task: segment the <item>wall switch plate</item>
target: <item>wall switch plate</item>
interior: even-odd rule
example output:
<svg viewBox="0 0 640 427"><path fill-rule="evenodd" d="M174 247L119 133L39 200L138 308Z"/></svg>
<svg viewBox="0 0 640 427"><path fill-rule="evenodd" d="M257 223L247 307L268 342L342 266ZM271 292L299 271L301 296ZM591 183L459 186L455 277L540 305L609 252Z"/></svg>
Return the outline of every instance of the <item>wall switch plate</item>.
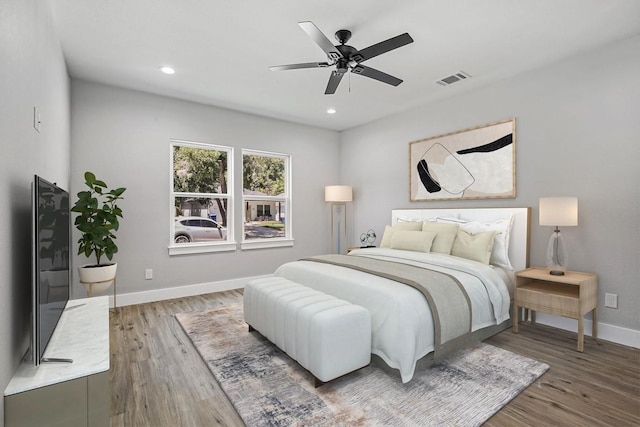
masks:
<svg viewBox="0 0 640 427"><path fill-rule="evenodd" d="M614 308L618 308L618 296L617 294L609 293L605 293L605 307Z"/></svg>
<svg viewBox="0 0 640 427"><path fill-rule="evenodd" d="M145 280L151 280L153 277L153 270L151 269L146 269L145 272Z"/></svg>

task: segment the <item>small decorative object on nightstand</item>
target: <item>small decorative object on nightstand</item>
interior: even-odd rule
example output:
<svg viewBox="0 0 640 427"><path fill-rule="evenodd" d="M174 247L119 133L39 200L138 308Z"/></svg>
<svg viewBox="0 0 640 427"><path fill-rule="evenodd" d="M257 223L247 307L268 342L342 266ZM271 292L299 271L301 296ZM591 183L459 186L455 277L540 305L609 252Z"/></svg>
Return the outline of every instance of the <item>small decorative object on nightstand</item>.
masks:
<svg viewBox="0 0 640 427"><path fill-rule="evenodd" d="M374 247L373 243L374 243L377 237L375 232L372 228L365 233L362 233L360 237L361 247L364 248L370 247Z"/></svg>
<svg viewBox="0 0 640 427"><path fill-rule="evenodd" d="M555 315L571 318L578 320L578 334L577 351L582 352L584 348L584 317L589 311L593 311L592 320L592 337L597 340L597 291L598 283L597 274L567 271L561 276L550 275L549 269L535 267L516 272L516 285L513 309L513 331L518 333L518 316L520 307L525 309L525 320L527 316L527 310L531 310L531 321L535 324L535 312L540 311Z"/></svg>

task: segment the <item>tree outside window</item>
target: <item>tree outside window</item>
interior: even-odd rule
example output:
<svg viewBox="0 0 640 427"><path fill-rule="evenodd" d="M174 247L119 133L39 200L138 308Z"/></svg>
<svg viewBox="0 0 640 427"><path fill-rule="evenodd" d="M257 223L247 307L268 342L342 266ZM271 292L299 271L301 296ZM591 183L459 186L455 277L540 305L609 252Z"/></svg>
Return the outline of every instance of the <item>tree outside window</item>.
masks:
<svg viewBox="0 0 640 427"><path fill-rule="evenodd" d="M216 243L233 241L231 230L232 217L231 213L232 199L229 191L231 175L229 169L231 163L232 149L228 147L182 141L172 141L172 191L171 195L172 211L172 244L177 245L196 243Z"/></svg>
<svg viewBox="0 0 640 427"><path fill-rule="evenodd" d="M244 240L248 241L264 239L279 239L290 238L290 228L287 223L290 219L289 175L290 163L290 156L272 153L243 150L243 187L244 221Z"/></svg>

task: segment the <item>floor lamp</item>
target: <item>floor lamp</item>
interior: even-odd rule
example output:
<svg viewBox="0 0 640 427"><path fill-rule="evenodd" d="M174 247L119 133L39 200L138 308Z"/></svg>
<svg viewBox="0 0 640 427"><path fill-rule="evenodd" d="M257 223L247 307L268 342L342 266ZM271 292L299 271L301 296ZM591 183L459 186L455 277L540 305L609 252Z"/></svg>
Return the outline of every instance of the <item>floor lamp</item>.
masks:
<svg viewBox="0 0 640 427"><path fill-rule="evenodd" d="M578 202L576 197L546 197L539 199L539 224L543 226L555 226L555 230L551 236L547 248L546 263L551 275L562 276L567 267L568 257L566 245L560 233L559 226L578 226Z"/></svg>
<svg viewBox="0 0 640 427"><path fill-rule="evenodd" d="M347 240L346 235L346 202L351 202L353 198L352 186L334 185L325 187L325 201L331 203L331 222L332 244L332 252L340 254L345 253L346 246L345 244Z"/></svg>

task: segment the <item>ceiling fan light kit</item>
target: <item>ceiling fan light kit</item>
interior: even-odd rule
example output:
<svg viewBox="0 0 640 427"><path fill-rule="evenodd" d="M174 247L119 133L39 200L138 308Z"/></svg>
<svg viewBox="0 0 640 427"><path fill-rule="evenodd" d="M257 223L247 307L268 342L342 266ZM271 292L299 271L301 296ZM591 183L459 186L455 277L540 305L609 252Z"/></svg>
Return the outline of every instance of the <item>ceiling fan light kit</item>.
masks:
<svg viewBox="0 0 640 427"><path fill-rule="evenodd" d="M330 76L326 89L325 94L334 94L343 76L349 71L397 87L403 80L373 68L361 65L362 62L413 42L413 40L409 34L405 33L370 46L359 51L352 46L346 44L352 36L351 31L343 29L336 31L335 36L340 44L335 46L310 20L297 23L309 36L327 55L328 62L321 62L303 63L274 66L270 67L271 70L277 71L297 69L335 67Z"/></svg>

